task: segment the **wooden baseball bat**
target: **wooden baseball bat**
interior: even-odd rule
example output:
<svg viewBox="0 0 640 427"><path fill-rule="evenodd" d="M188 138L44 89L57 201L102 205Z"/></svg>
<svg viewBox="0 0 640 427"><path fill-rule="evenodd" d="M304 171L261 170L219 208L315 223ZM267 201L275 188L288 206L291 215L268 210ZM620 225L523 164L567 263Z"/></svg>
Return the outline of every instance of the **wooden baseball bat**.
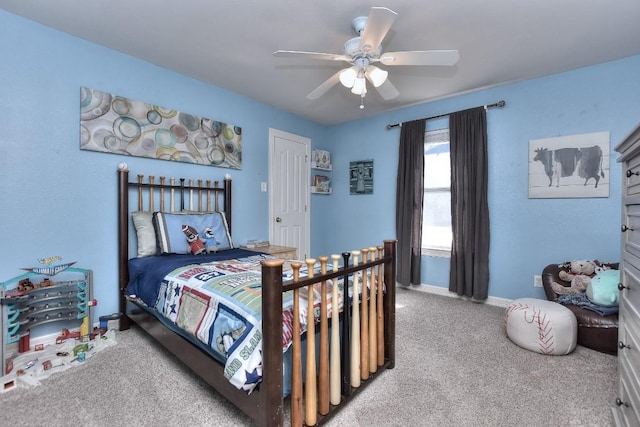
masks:
<svg viewBox="0 0 640 427"><path fill-rule="evenodd" d="M292 352L292 363L291 408L291 425L302 425L303 420L302 413L302 371L301 348L300 319L299 296L299 288L294 289L293 299ZM302 263L297 261L290 262L293 272L293 282L299 282L299 273Z"/></svg>
<svg viewBox="0 0 640 427"><path fill-rule="evenodd" d="M203 179L198 179L198 212L202 212L203 210L202 199L203 201L202 192Z"/></svg>
<svg viewBox="0 0 640 427"><path fill-rule="evenodd" d="M376 309L377 311L376 300L376 268L374 265L371 269L370 290L369 315L369 372L374 374L377 370L377 316ZM376 260L376 247L370 247L369 249L371 262Z"/></svg>
<svg viewBox="0 0 640 427"><path fill-rule="evenodd" d="M360 349L360 324L359 301L359 279L358 272L353 273L352 315L351 360L350 374L351 387L360 387ZM360 251L355 250L351 252L353 256L353 265L358 267Z"/></svg>
<svg viewBox="0 0 640 427"><path fill-rule="evenodd" d="M307 314L307 339L305 397L305 423L309 426L315 425L317 421L317 393L315 335L314 297L314 289L313 285L309 285L307 299L308 303ZM306 261L308 278L313 278L314 274L313 269L316 260L309 257Z"/></svg>
<svg viewBox="0 0 640 427"><path fill-rule="evenodd" d="M180 211L183 211L185 208L185 178L180 178L180 205L179 209L176 210Z"/></svg>
<svg viewBox="0 0 640 427"><path fill-rule="evenodd" d="M361 309L362 315L360 341L361 339L360 352L360 371L361 379L364 380L368 379L369 375L369 351L368 312L368 269L362 270ZM362 250L364 263L368 262L368 256L369 248L363 248Z"/></svg>
<svg viewBox="0 0 640 427"><path fill-rule="evenodd" d="M143 196L142 187L143 179L144 175L140 174L137 175L138 181L138 210L141 211L143 210Z"/></svg>
<svg viewBox="0 0 640 427"><path fill-rule="evenodd" d="M319 374L318 383L319 387L318 396L318 412L322 415L326 415L329 411L329 378L328 329L327 306L327 284L325 279L321 283L320 327L320 337ZM328 256L320 256L319 259L321 266L321 274L325 275L327 271L327 266Z"/></svg>
<svg viewBox="0 0 640 427"><path fill-rule="evenodd" d="M163 176L160 176L159 181L160 179L160 205L158 210L161 212L165 211L164 210L165 200L165 179L167 179Z"/></svg>
<svg viewBox="0 0 640 427"><path fill-rule="evenodd" d="M219 206L219 198L217 194L218 193L214 193L214 206L215 206L214 210L215 212L219 212L220 211ZM214 188L219 188L219 181L215 180L214 183Z"/></svg>
<svg viewBox="0 0 640 427"><path fill-rule="evenodd" d="M378 270L377 303L377 354L377 358L378 366L382 366L384 363L384 321L383 288L384 287L383 264L378 264ZM377 246L378 258L382 260L384 247L381 245Z"/></svg>
<svg viewBox="0 0 640 427"><path fill-rule="evenodd" d="M207 199L206 203L207 209L206 207L207 212L211 212L211 180L206 180L207 192Z"/></svg>
<svg viewBox="0 0 640 427"><path fill-rule="evenodd" d="M175 210L175 188L174 190L175 182L175 178L171 176L170 180L170 184L171 188L170 193L170 212L174 212Z"/></svg>
<svg viewBox="0 0 640 427"><path fill-rule="evenodd" d="M153 186L155 177L154 175L150 175L148 176L149 186L149 211L155 211L154 198L154 190Z"/></svg>
<svg viewBox="0 0 640 427"><path fill-rule="evenodd" d="M332 287L331 329L330 364L330 404L337 405L341 402L340 391L340 366L339 309L338 279L334 277ZM333 272L338 271L340 255L336 254L331 254L332 264L332 268Z"/></svg>
<svg viewBox="0 0 640 427"><path fill-rule="evenodd" d="M190 186L189 193L189 210L193 211L194 209L194 191L193 189L194 185L194 181L193 179L189 179L189 188Z"/></svg>
<svg viewBox="0 0 640 427"><path fill-rule="evenodd" d="M341 387L342 395L347 396L351 395L352 391L350 383L350 361L351 357L350 350L350 327L349 304L349 279L348 274L345 273L343 277L343 312L342 335L342 346L341 369ZM343 262L343 267L346 271L349 265L350 252L342 252Z"/></svg>

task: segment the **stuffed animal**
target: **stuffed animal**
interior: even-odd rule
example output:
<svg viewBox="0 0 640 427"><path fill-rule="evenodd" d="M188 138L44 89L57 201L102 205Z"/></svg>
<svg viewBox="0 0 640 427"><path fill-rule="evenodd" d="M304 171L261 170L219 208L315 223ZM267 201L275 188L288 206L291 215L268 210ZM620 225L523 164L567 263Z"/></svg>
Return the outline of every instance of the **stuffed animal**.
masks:
<svg viewBox="0 0 640 427"><path fill-rule="evenodd" d="M203 242L200 238L196 230L191 226L186 224L182 226L182 230L186 237L189 245L189 250L192 254L197 255L205 251L205 246Z"/></svg>
<svg viewBox="0 0 640 427"><path fill-rule="evenodd" d="M586 290L587 297L592 303L608 307L617 306L619 303L619 295L618 284L620 280L620 275L619 270L610 269L601 272L595 275L592 279Z"/></svg>
<svg viewBox="0 0 640 427"><path fill-rule="evenodd" d="M213 253L217 252L218 247L218 243L219 243L215 238L213 230L209 227L206 227L203 231L204 238L204 242L207 253Z"/></svg>
<svg viewBox="0 0 640 427"><path fill-rule="evenodd" d="M593 261L583 260L575 260L568 263L569 271L560 270L559 274L559 278L569 284L561 284L554 281L551 286L555 293L559 295L565 295L573 293L586 291L588 285L595 272L597 264Z"/></svg>

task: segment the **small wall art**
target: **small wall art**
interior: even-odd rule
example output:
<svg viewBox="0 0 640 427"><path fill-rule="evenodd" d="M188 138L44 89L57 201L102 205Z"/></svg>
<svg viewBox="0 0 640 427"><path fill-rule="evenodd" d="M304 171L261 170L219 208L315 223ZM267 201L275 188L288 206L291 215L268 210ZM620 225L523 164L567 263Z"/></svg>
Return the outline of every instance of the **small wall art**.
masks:
<svg viewBox="0 0 640 427"><path fill-rule="evenodd" d="M240 127L143 102L88 88L81 86L80 105L80 149L86 150L190 163L234 169L242 169L242 133Z"/></svg>
<svg viewBox="0 0 640 427"><path fill-rule="evenodd" d="M529 140L529 198L586 198L609 197L610 167L610 133L606 131L593 133Z"/></svg>
<svg viewBox="0 0 640 427"><path fill-rule="evenodd" d="M361 161L354 161L350 162L350 194L373 194L373 170L374 172L373 160L363 160Z"/></svg>
<svg viewBox="0 0 640 427"><path fill-rule="evenodd" d="M314 178L314 183L315 191L318 193L331 193L331 181L327 176L321 175L315 175Z"/></svg>
<svg viewBox="0 0 640 427"><path fill-rule="evenodd" d="M313 150L312 155L312 165L311 163L312 168L328 170L331 170L331 161L330 152L325 150Z"/></svg>

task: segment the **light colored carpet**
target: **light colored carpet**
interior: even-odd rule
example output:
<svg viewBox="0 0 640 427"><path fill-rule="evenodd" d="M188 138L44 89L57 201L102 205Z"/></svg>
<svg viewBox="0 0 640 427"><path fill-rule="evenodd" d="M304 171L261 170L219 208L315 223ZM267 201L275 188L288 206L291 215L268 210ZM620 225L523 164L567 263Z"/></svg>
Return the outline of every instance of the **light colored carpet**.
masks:
<svg viewBox="0 0 640 427"><path fill-rule="evenodd" d="M385 372L346 408L331 420L329 426L595 426L600 427L611 426L613 422L610 410L616 394L617 357L579 347L569 356L545 356L519 348L506 338L503 331L504 309L400 288L397 297L397 368ZM249 426L252 422L138 329L117 333L118 344L101 352L82 366L50 377L39 387L15 390L0 395L0 413L2 425L21 426L41 425L54 426Z"/></svg>

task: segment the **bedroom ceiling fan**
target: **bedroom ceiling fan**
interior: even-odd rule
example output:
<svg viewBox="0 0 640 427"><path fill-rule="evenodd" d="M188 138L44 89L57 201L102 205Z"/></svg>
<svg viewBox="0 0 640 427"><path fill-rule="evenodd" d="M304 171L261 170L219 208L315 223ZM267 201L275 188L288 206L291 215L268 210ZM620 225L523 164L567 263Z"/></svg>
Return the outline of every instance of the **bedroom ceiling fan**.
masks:
<svg viewBox="0 0 640 427"><path fill-rule="evenodd" d="M344 45L342 54L336 54L312 52L280 50L273 52L276 57L300 57L319 60L344 61L352 65L337 72L306 96L311 100L317 99L339 82L361 98L360 110L364 108L363 100L367 92L367 79L385 100L390 100L398 96L399 92L389 80L387 71L375 65L394 66L398 65L411 66L453 66L459 61L459 54L457 50L439 50L383 52L381 44L397 17L397 13L385 7L372 7L368 16L363 16L353 19L352 26L357 36L347 41Z"/></svg>

